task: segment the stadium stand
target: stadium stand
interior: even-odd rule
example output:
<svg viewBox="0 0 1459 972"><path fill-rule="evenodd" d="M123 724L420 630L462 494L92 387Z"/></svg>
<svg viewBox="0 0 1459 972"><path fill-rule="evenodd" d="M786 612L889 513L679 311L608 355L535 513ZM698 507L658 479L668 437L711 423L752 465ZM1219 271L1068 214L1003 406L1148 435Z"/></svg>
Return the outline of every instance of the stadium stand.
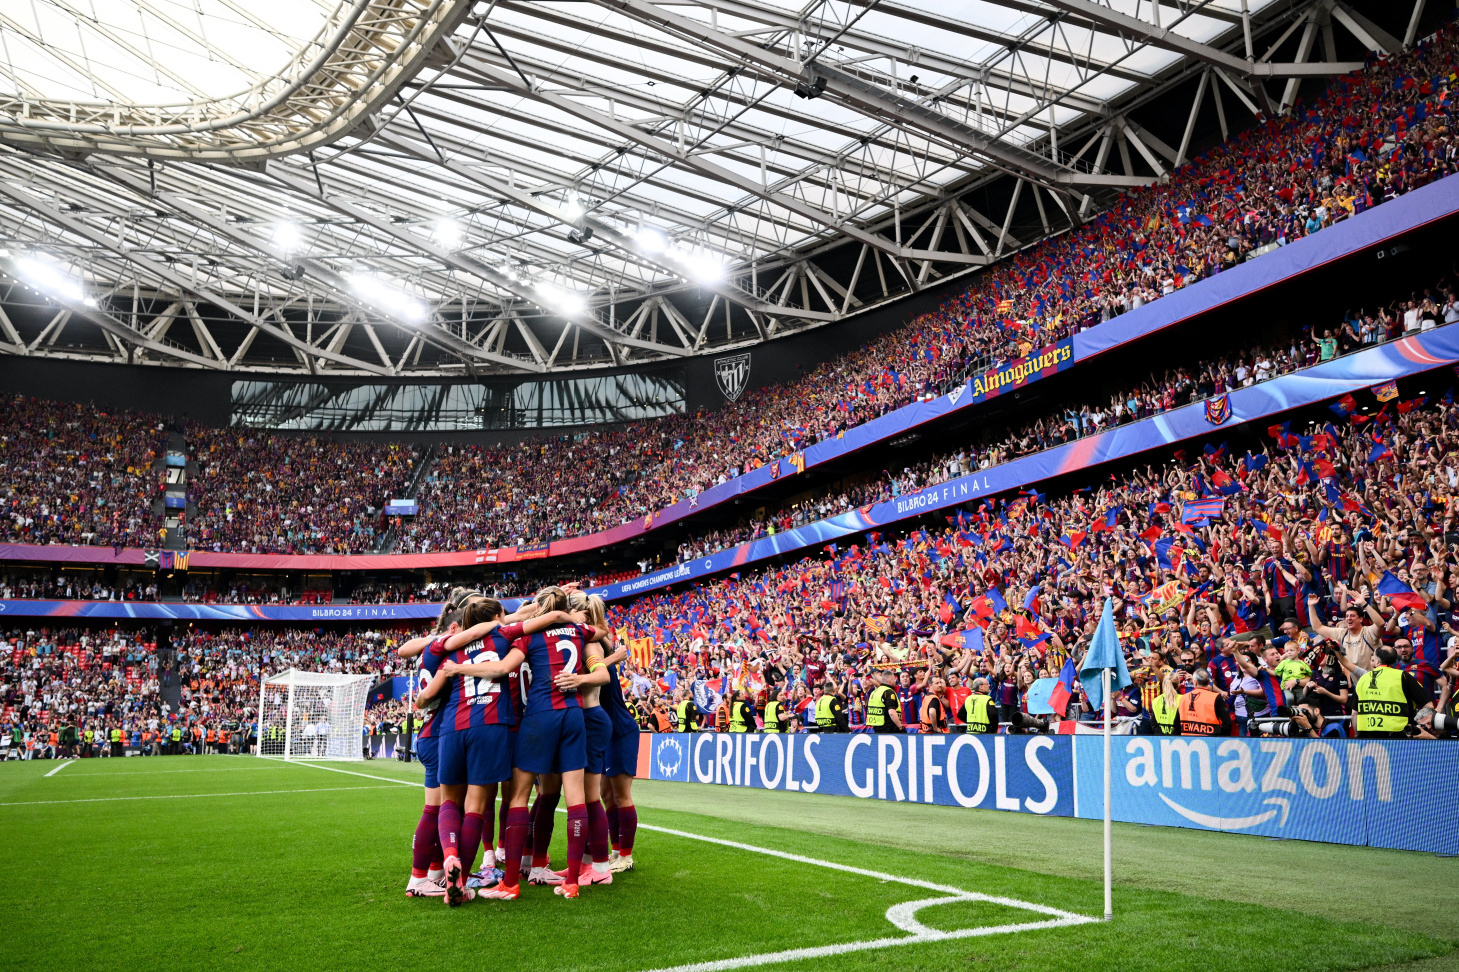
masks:
<svg viewBox="0 0 1459 972"><path fill-rule="evenodd" d="M58 543L127 546L147 545L155 542L160 522L150 508L160 489L160 473L153 468L162 455L166 437L160 417L76 404L66 404L9 396L0 408L0 541L38 544Z"/></svg>
<svg viewBox="0 0 1459 972"><path fill-rule="evenodd" d="M189 492L189 500L197 506L197 517L188 535L195 548L260 553L361 553L375 548L383 518L379 512L386 500L406 487L418 458L417 448L400 444L351 443L348 447L331 440L273 434L250 429L214 429L191 424L186 432L191 456L198 462L201 474Z"/></svg>

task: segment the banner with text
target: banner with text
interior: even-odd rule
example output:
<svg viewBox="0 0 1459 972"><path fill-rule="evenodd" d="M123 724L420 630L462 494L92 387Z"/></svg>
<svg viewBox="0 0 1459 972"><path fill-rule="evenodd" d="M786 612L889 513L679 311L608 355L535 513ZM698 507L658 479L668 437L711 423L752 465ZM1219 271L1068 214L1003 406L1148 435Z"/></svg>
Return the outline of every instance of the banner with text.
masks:
<svg viewBox="0 0 1459 972"><path fill-rule="evenodd" d="M1442 794L1443 784L1459 775L1459 745L1428 741L1312 740L1131 736L1113 738L1112 815L1117 821L1452 854L1456 838ZM653 779L1096 819L1103 817L1103 740L1096 735L1070 736L811 734L743 734L706 732L690 734L644 734L638 774Z"/></svg>
<svg viewBox="0 0 1459 972"><path fill-rule="evenodd" d="M653 735L649 759L650 779L710 783L766 789L1066 816L1074 815L1072 737L981 735L771 734L698 733Z"/></svg>

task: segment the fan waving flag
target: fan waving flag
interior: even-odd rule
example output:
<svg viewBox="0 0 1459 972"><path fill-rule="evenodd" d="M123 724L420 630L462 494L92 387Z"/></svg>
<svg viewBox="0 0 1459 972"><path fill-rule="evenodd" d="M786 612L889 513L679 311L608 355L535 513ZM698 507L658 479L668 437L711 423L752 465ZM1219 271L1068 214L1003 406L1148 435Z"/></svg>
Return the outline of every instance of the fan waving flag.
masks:
<svg viewBox="0 0 1459 972"><path fill-rule="evenodd" d="M1379 402L1387 402L1397 398L1399 393L1395 379L1375 386L1370 389Z"/></svg>
<svg viewBox="0 0 1459 972"><path fill-rule="evenodd" d="M1075 665L1072 656L1066 659L1055 686L1050 696L1049 703L1054 713L1062 717L1065 713L1071 699L1075 680L1077 676Z"/></svg>
<svg viewBox="0 0 1459 972"><path fill-rule="evenodd" d="M1217 397L1208 399L1205 404L1205 413L1206 421L1213 425L1220 425L1229 419L1232 413L1228 393Z"/></svg>
<svg viewBox="0 0 1459 972"><path fill-rule="evenodd" d="M1386 570L1375 587L1378 593L1388 598L1390 602L1397 607L1410 609L1427 610L1427 604L1425 599L1392 573Z"/></svg>
<svg viewBox="0 0 1459 972"><path fill-rule="evenodd" d="M1182 515L1182 522L1189 524L1206 525L1206 521L1213 517L1222 516L1224 500L1219 498L1207 499L1186 501L1183 506Z"/></svg>

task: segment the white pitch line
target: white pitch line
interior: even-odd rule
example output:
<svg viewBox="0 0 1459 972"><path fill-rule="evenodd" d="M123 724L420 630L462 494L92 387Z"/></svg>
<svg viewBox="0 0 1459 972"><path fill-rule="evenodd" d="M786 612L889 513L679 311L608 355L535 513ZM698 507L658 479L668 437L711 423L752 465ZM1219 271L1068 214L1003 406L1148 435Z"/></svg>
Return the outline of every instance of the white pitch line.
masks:
<svg viewBox="0 0 1459 972"><path fill-rule="evenodd" d="M1100 921L1096 918L1012 898L987 895L958 888L723 839L640 823L639 828L806 864L896 883L943 892L947 897L900 903L889 908L885 916L890 923L911 933L904 937L878 939L780 951L662 968L650 972L723 972L733 969L828 957L854 952L883 949L932 942L1080 925ZM990 903L1052 916L1044 921L987 926L946 932L929 928L916 921L914 915L922 908L960 901Z"/></svg>
<svg viewBox="0 0 1459 972"><path fill-rule="evenodd" d="M72 763L79 761L75 759L72 759L62 762L44 775L47 778L53 776Z"/></svg>
<svg viewBox="0 0 1459 972"><path fill-rule="evenodd" d="M315 788L189 794L131 796L100 798L14 802L0 803L0 807L128 801L247 796L293 793L328 792L361 790L388 789L388 787L370 786Z"/></svg>
<svg viewBox="0 0 1459 972"><path fill-rule="evenodd" d="M950 886L890 874L752 845L640 823L638 829L645 829L806 864L842 871L889 882L893 882L954 895L963 898L1031 911L1063 919L1095 920L1082 915L1017 899L986 895Z"/></svg>
<svg viewBox="0 0 1459 972"><path fill-rule="evenodd" d="M233 767L202 767L193 769L173 770L132 770L98 773L73 773L71 778L90 777L107 777L113 779L123 779L135 776L166 775L171 774L209 772L227 772L231 773L251 771L260 771L267 768L262 766L237 766Z"/></svg>
<svg viewBox="0 0 1459 972"><path fill-rule="evenodd" d="M334 767L305 762L298 762L275 757L263 757L263 758L289 765L301 766L372 779L413 787L419 787L424 784L420 781L409 781L346 770Z"/></svg>
<svg viewBox="0 0 1459 972"><path fill-rule="evenodd" d="M758 954L723 960L693 963L653 970L651 972L721 972L732 969L835 956L853 952L874 950L956 939L1004 934L1091 923L1099 920L1085 916L1076 916L1069 919L1056 919L1048 921L983 927L894 938L887 938Z"/></svg>

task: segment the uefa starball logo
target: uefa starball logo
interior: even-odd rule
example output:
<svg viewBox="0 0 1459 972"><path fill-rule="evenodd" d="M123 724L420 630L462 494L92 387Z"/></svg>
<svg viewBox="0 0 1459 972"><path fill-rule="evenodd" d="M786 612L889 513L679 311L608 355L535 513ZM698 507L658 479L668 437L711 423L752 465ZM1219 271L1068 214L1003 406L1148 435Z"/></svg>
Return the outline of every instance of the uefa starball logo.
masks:
<svg viewBox="0 0 1459 972"><path fill-rule="evenodd" d="M750 352L718 359L714 362L715 376L719 388L729 401L736 401L746 388L750 371L751 359Z"/></svg>
<svg viewBox="0 0 1459 972"><path fill-rule="evenodd" d="M671 737L661 741L655 754L659 771L664 778L674 778L678 772L683 762L683 751L677 738Z"/></svg>

